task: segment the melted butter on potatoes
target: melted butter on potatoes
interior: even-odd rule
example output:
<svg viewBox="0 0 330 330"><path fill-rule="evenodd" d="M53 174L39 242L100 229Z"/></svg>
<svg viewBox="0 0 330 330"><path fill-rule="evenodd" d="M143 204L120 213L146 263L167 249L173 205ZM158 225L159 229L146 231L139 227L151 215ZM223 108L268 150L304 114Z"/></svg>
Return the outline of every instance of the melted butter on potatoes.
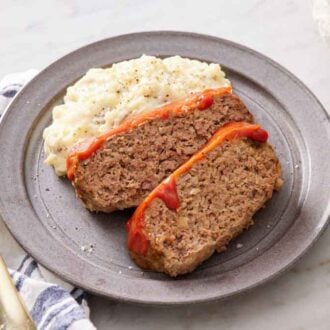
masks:
<svg viewBox="0 0 330 330"><path fill-rule="evenodd" d="M140 58L115 64L105 69L91 69L77 82L67 89L63 104L53 107L53 123L45 129L43 135L45 142L46 163L53 166L58 175L66 175L66 158L73 145L88 137L96 136L118 126L128 117L147 111L184 96L189 93L199 91L208 88L213 88L231 85L230 84L219 64L209 64L176 56L163 59L145 55Z"/></svg>

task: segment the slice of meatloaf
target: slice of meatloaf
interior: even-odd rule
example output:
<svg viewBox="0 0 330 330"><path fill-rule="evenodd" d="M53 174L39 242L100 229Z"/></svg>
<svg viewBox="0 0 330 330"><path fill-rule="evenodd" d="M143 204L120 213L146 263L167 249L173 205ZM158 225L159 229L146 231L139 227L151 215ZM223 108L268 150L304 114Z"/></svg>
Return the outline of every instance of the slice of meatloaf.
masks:
<svg viewBox="0 0 330 330"><path fill-rule="evenodd" d="M222 88L191 95L183 100L178 101L125 122L121 126L98 138L79 146L77 150L73 151L67 160L68 176L73 182L77 195L85 204L87 208L93 211L110 212L117 209L122 209L136 206L165 178L189 158L206 143L220 126L233 121L243 121L252 122L253 118L241 100L236 96L231 94L231 90L227 88Z"/></svg>
<svg viewBox="0 0 330 330"><path fill-rule="evenodd" d="M179 168L157 187L153 191L138 207L127 225L128 235L128 245L131 257L140 267L166 273L171 276L175 276L193 271L199 264L208 258L216 251L220 252L226 249L226 244L253 223L252 217L272 196L274 189L278 189L282 185L281 174L281 166L271 146L265 142L268 135L260 126L244 123L231 123L219 129L205 147Z"/></svg>

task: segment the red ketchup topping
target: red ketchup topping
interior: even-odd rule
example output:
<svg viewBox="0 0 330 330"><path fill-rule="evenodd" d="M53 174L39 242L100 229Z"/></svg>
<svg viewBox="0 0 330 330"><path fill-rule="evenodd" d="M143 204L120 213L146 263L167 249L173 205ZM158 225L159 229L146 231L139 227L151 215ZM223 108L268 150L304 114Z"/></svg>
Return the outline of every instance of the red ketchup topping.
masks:
<svg viewBox="0 0 330 330"><path fill-rule="evenodd" d="M202 94L199 99L198 108L200 110L204 110L210 107L213 103L213 99L212 95L206 94Z"/></svg>
<svg viewBox="0 0 330 330"><path fill-rule="evenodd" d="M255 131L249 132L251 133L247 136L250 138L255 141L263 143L267 141L268 137L268 132L263 129L259 128L261 129L259 129Z"/></svg>
<svg viewBox="0 0 330 330"><path fill-rule="evenodd" d="M218 130L204 147L175 171L164 181L152 191L136 210L126 226L128 233L128 249L139 255L146 255L150 242L144 230L144 213L146 209L152 202L156 198L163 200L167 207L172 210L179 208L180 204L176 186L177 179L185 173L197 162L202 159L211 151L223 142L233 139L247 137L258 142L266 142L268 138L268 133L256 124L251 124L243 122L234 122L223 126Z"/></svg>
<svg viewBox="0 0 330 330"><path fill-rule="evenodd" d="M74 173L78 162L89 158L100 148L107 139L115 135L124 133L150 120L161 119L165 120L171 116L178 116L181 112L193 111L196 107L200 110L204 110L210 107L213 103L213 97L231 93L231 87L222 87L224 88L213 89L209 89L202 92L193 94L181 100L175 101L162 107L158 108L134 118L126 120L117 128L113 129L106 133L98 137L90 139L86 142L84 142L75 146L70 153L66 161L67 173L68 178L72 181L74 180Z"/></svg>
<svg viewBox="0 0 330 330"><path fill-rule="evenodd" d="M179 197L178 196L176 187L176 183L173 177L169 177L169 178L159 185L159 186L155 194L154 198L158 198L162 200L163 200L167 207L172 210L176 210L180 205Z"/></svg>
<svg viewBox="0 0 330 330"><path fill-rule="evenodd" d="M134 217L139 217L143 218L144 209L148 206L148 203L143 204L138 208L135 212L132 218L128 221L126 225L126 229L128 232L128 245L129 249L139 254L145 255L149 246L149 241L144 233L144 223L142 220L138 222L134 221ZM157 198L161 199L170 210L176 210L180 205L179 197L178 196L176 187L176 183L173 177L170 177L164 181L147 197L145 201L152 196L152 199Z"/></svg>

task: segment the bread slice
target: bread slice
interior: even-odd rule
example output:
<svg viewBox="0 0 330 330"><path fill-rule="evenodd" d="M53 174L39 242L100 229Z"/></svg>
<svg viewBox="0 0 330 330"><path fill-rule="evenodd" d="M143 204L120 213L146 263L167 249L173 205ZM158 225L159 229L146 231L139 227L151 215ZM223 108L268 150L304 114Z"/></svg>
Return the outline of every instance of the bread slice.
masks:
<svg viewBox="0 0 330 330"><path fill-rule="evenodd" d="M132 258L140 267L166 273L171 276L175 276L193 271L199 264L208 258L216 251L222 252L230 241L253 223L252 217L272 196L274 189L278 189L282 185L281 174L281 166L271 146L266 143L268 134L260 126L246 123L231 123L219 129L205 147L175 171L164 181L152 191L136 210L127 225L128 235L128 247Z"/></svg>
<svg viewBox="0 0 330 330"><path fill-rule="evenodd" d="M231 121L243 121L252 122L253 118L241 100L236 96L231 94L230 88L220 88L191 95L184 99L167 105L127 121L117 128L97 138L80 145L71 153L67 161L68 176L72 181L76 191L76 195L83 201L89 210L108 212L137 206L158 184L178 167L187 160L205 144L219 127Z"/></svg>

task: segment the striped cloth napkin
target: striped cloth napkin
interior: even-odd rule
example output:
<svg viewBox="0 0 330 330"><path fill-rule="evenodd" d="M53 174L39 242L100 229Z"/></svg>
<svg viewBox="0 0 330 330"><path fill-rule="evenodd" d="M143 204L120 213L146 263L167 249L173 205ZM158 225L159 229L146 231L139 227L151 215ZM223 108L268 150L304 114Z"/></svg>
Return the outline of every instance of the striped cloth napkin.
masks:
<svg viewBox="0 0 330 330"><path fill-rule="evenodd" d="M72 287L71 285L61 280L44 268L36 263L36 261L25 253L11 236L5 227L0 217L0 254L2 254L9 266L15 268L9 270L16 287L20 293L30 314L38 329L43 330L63 330L67 329L72 330L85 330L96 329L89 319L89 311L86 299L86 294L80 289ZM0 116L8 104L20 89L32 78L36 75L37 70L30 70L23 73L11 74L3 78L0 82Z"/></svg>

